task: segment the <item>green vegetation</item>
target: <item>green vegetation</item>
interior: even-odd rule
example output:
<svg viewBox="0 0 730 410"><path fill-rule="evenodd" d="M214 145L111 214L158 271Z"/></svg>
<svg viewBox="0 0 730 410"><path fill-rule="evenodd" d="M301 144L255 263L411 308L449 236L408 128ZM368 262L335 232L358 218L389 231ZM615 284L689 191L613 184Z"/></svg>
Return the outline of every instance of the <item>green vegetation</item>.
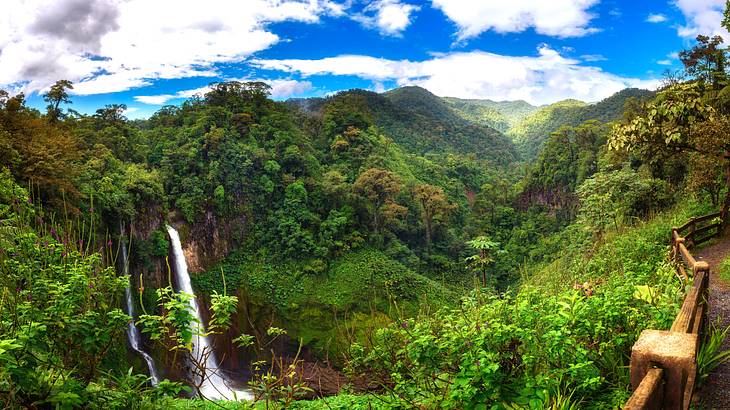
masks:
<svg viewBox="0 0 730 410"><path fill-rule="evenodd" d="M725 281L729 281L730 283L730 258L726 258L721 264L718 269L720 278Z"/></svg>
<svg viewBox="0 0 730 410"><path fill-rule="evenodd" d="M419 87L404 87L381 94L352 89L326 98L277 102L269 99L270 86L259 82L215 82L206 94L162 109L147 120L127 121L123 105L110 105L84 116L67 109L73 84L60 80L44 97L48 104L45 114L27 106L23 95L0 94L0 404L4 407L219 408L217 403L175 397L200 390L200 379L186 380L185 362L199 373L205 371L206 361L190 357L196 332L209 336L232 373L245 374L257 403L221 403L224 408L473 408L477 409L616 408L628 397L627 364L631 346L643 328L668 328L684 293L666 259L668 228L730 202L726 179L730 102L727 98L724 52L716 40L700 38L696 47L681 55L690 79L652 93L630 88L593 105L570 100L539 108L523 102L442 99ZM120 341L130 318L121 312L128 280L116 271L119 241L130 237L132 288L145 345L172 379L152 388ZM192 296L174 292L167 258L170 253L165 223L179 228L207 329L190 329L197 319L186 306ZM303 375L319 369L327 370L331 386L318 386Z"/></svg>
<svg viewBox="0 0 730 410"><path fill-rule="evenodd" d="M597 120L600 124L622 119L626 103L637 104L652 97L653 93L645 90L633 89L625 89L595 104L588 104L574 100L565 100L543 107L526 117L523 121L509 129L507 133L515 143L522 157L528 160L536 157L540 151L544 143L552 133L564 126L577 126L589 120Z"/></svg>
<svg viewBox="0 0 730 410"><path fill-rule="evenodd" d="M502 101L498 102L489 100L469 100L447 97L444 99L459 115L468 120L475 123L485 125L504 133L523 121L527 117L536 111L538 107L533 106L524 101Z"/></svg>

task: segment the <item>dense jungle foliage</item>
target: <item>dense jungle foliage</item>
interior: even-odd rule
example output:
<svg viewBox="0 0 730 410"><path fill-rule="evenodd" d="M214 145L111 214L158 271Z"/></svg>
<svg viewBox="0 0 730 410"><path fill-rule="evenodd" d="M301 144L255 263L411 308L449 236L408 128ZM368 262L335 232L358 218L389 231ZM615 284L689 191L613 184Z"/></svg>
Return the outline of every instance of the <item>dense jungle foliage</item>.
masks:
<svg viewBox="0 0 730 410"><path fill-rule="evenodd" d="M270 86L259 82L223 82L177 106L165 106L147 120L129 121L123 105L109 105L88 116L69 109L73 84L61 80L45 93L46 113L28 106L23 95L0 91L0 401L5 408L273 408L472 408L477 409L618 408L628 396L628 355L641 329L669 327L684 293L665 257L668 227L721 205L728 190L723 159L730 148L725 51L699 44L683 57L688 77L654 92L628 89L595 104L567 100L541 108L527 104L440 98L419 87L403 87L380 94L357 89L322 98L279 102L269 99ZM239 358L253 358L240 375L249 382L257 403L218 403L177 398L192 391L176 363L192 349L187 296L174 293L167 269L169 249L165 223L175 225L201 255L191 276L197 295L209 311L209 331ZM146 346L166 368L167 380L152 388L138 359L121 342L130 319L143 328ZM321 362L344 380L333 396L320 398L297 374L303 362ZM118 270L120 242L130 240L135 306L144 312L137 319L125 315L123 294L129 280Z"/></svg>

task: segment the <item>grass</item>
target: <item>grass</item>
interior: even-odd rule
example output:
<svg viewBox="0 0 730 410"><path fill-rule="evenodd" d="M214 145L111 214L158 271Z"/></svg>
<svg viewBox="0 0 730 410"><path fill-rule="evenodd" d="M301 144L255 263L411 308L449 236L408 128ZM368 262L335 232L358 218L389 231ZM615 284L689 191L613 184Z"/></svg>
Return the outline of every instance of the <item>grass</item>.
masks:
<svg viewBox="0 0 730 410"><path fill-rule="evenodd" d="M549 294L556 294L578 283L595 280L603 281L630 271L634 272L648 269L664 261L668 250L671 227L681 225L693 216L702 215L710 211L707 205L694 202L681 203L670 210L661 213L646 222L640 222L633 226L625 226L606 234L600 243L594 243L592 247L566 245L564 255L549 264L538 267L530 274L523 275L522 286L539 287Z"/></svg>
<svg viewBox="0 0 730 410"><path fill-rule="evenodd" d="M727 256L718 267L719 278L727 283L730 283L730 256Z"/></svg>
<svg viewBox="0 0 730 410"><path fill-rule="evenodd" d="M312 400L301 400L293 403L286 407L287 410L318 410L322 409L335 410L369 410L382 408L381 401L374 395L362 395L340 394L340 395ZM175 399L170 404L170 409L177 410L275 410L284 409L283 405L271 404L267 407L265 402L252 403L250 402L218 402L214 404L208 401L197 399Z"/></svg>

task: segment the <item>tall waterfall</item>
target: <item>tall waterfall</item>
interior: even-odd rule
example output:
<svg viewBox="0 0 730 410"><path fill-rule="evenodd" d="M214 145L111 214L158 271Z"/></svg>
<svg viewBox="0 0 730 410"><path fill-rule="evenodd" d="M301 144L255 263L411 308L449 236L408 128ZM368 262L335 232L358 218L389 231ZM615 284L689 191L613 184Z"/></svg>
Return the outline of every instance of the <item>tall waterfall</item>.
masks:
<svg viewBox="0 0 730 410"><path fill-rule="evenodd" d="M126 331L129 342L133 350L139 354L143 358L147 365L151 380L151 385L156 386L159 381L159 376L153 358L143 350L141 340L141 335L139 330L136 326L134 322L135 317L132 293L132 278L129 272L129 264L126 245L122 239L122 261L124 274L129 277L129 285L126 289L126 312L132 319L129 323Z"/></svg>
<svg viewBox="0 0 730 410"><path fill-rule="evenodd" d="M213 399L233 400L252 399L251 393L245 390L232 388L229 381L222 373L218 366L215 353L208 337L199 335L206 332L191 282L186 262L178 232L173 228L167 225L167 230L171 240L175 268L174 272L180 292L184 292L193 296L190 300L190 308L199 322L191 324L193 336L193 344L192 355L200 362L207 353L205 364L206 369L205 376L200 388L201 392L206 398Z"/></svg>

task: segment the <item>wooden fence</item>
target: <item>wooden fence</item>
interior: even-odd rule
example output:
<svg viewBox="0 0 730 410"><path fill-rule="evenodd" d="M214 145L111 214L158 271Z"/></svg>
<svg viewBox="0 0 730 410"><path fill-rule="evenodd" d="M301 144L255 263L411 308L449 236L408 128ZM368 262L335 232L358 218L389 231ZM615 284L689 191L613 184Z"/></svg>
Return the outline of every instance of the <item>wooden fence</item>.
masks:
<svg viewBox="0 0 730 410"><path fill-rule="evenodd" d="M677 274L684 283L688 283L691 277L693 285L686 295L682 306L669 331L644 330L632 348L631 363L631 382L634 393L625 405L624 409L636 410L641 409L688 409L693 395L697 369L696 356L706 324L709 277L709 265L703 261L696 261L689 249L721 234L723 223L715 221L721 216L720 212L691 219L685 225L672 229L672 257L677 269Z"/></svg>

